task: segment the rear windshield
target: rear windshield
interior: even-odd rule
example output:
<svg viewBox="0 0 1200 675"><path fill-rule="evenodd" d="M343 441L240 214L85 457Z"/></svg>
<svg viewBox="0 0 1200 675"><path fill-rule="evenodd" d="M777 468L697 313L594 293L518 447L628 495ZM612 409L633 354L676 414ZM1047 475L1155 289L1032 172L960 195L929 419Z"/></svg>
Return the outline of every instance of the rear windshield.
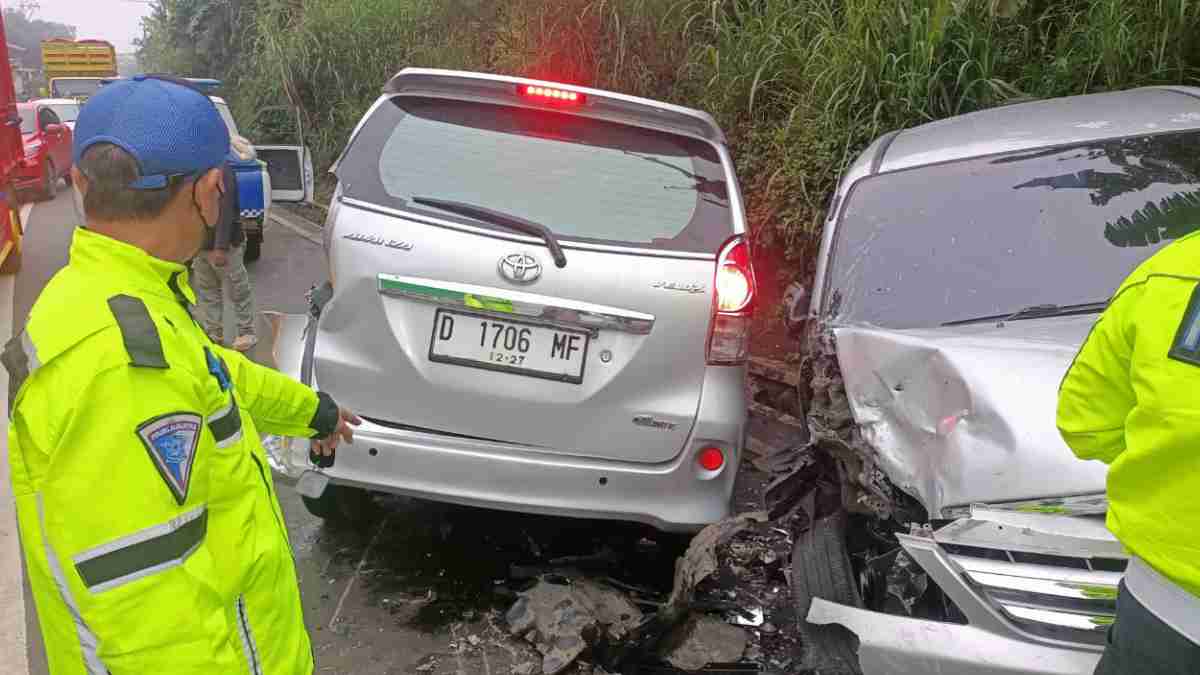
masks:
<svg viewBox="0 0 1200 675"><path fill-rule="evenodd" d="M85 79L60 79L52 81L51 92L52 97L59 98L90 97L95 94L103 84L100 78L87 78Z"/></svg>
<svg viewBox="0 0 1200 675"><path fill-rule="evenodd" d="M482 227L493 226L409 202L415 196L462 202L521 217L547 226L563 239L698 252L715 252L732 233L729 190L717 151L707 142L667 133L561 113L508 106L412 97L395 97L380 107L354 141L337 169L344 196Z"/></svg>
<svg viewBox="0 0 1200 675"><path fill-rule="evenodd" d="M1200 132L1127 138L968 160L881 175L861 181L850 194L837 230L826 311L842 322L872 324L890 328L914 328L1012 313L1037 304L1076 305L1106 301L1136 266L1171 241L1200 228Z"/></svg>

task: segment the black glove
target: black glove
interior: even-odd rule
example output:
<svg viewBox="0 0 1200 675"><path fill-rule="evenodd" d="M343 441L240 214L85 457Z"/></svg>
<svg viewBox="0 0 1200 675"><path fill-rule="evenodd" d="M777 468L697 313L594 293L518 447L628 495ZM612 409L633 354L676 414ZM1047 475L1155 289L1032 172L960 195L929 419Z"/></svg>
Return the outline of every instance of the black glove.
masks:
<svg viewBox="0 0 1200 675"><path fill-rule="evenodd" d="M316 432L315 438L324 438L333 434L337 429L340 418L340 408L328 393L318 392L318 406L308 426ZM310 453L309 458L311 463L319 468L329 468L334 465L336 452L330 455L323 455L316 452L310 445Z"/></svg>

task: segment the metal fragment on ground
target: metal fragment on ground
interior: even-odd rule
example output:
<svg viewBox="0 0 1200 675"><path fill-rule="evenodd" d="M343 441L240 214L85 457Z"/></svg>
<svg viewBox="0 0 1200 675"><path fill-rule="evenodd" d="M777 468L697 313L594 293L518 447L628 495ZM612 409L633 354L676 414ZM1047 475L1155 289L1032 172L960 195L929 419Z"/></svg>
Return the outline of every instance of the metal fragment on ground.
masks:
<svg viewBox="0 0 1200 675"><path fill-rule="evenodd" d="M687 671L698 671L712 663L730 663L741 659L747 647L748 637L744 630L707 615L693 615L670 635L664 646L663 656L672 666Z"/></svg>
<svg viewBox="0 0 1200 675"><path fill-rule="evenodd" d="M718 567L716 549L739 532L751 526L752 523L765 521L766 517L764 513L749 513L730 518L708 526L698 533L689 546L683 558L676 562L675 580L671 596L664 611L678 615L684 612L691 601L696 587L716 571Z"/></svg>

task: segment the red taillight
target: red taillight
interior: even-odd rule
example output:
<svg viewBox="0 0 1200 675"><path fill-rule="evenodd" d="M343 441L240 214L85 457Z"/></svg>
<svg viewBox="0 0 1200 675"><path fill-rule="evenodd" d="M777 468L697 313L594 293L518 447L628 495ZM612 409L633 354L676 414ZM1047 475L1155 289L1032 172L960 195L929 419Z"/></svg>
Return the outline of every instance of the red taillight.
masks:
<svg viewBox="0 0 1200 675"><path fill-rule="evenodd" d="M722 313L739 313L749 309L753 300L754 292L754 279L748 244L740 238L729 242L719 257L716 276L717 310Z"/></svg>
<svg viewBox="0 0 1200 675"><path fill-rule="evenodd" d="M744 362L748 355L750 321L752 317L756 285L748 243L740 236L726 243L718 257L715 279L715 311L709 340L708 363L712 365L736 365Z"/></svg>
<svg viewBox="0 0 1200 675"><path fill-rule="evenodd" d="M518 89L521 94L528 97L548 102L557 102L569 104L582 104L586 99L585 95L578 92L537 85L520 85Z"/></svg>
<svg viewBox="0 0 1200 675"><path fill-rule="evenodd" d="M710 447L702 450L697 456L697 463L704 469L708 471L715 471L721 468L724 464L725 460L723 452L719 449L714 447Z"/></svg>

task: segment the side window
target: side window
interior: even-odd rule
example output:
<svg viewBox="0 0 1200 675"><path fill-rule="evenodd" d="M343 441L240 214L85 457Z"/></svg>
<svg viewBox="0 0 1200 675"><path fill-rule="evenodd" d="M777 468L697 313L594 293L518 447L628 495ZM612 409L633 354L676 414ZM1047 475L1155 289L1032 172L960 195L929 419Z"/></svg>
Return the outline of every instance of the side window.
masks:
<svg viewBox="0 0 1200 675"><path fill-rule="evenodd" d="M60 124L60 120L51 108L43 108L38 112L39 120L39 126L43 131L49 124Z"/></svg>

